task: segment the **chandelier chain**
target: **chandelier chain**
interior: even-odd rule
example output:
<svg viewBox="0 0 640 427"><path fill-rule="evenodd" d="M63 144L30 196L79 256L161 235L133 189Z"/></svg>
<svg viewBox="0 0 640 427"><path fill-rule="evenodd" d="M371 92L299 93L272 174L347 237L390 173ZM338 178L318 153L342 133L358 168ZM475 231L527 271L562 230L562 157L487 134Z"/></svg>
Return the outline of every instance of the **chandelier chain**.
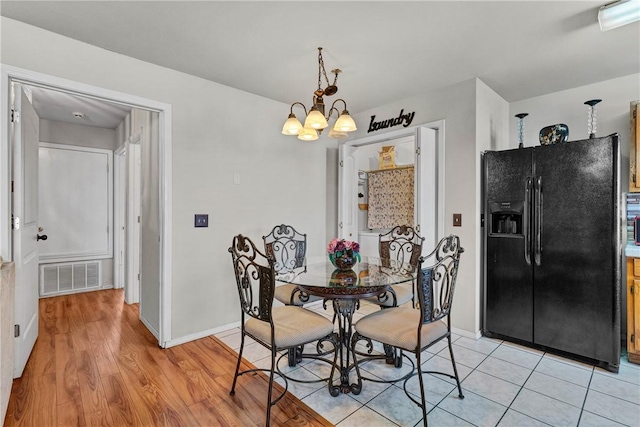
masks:
<svg viewBox="0 0 640 427"><path fill-rule="evenodd" d="M318 59L319 64L318 77L318 90L322 90L322 86L321 88L322 83L321 78L323 74L328 87L330 85L328 77L326 73L326 72L322 55L322 50L323 49L319 48Z"/></svg>

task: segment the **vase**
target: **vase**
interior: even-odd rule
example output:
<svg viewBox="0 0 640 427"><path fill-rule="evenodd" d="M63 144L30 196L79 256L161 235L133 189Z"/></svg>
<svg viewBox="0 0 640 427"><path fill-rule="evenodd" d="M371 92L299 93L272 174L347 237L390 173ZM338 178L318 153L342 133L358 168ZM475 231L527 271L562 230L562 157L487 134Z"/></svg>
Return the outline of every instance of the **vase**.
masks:
<svg viewBox="0 0 640 427"><path fill-rule="evenodd" d="M348 270L352 269L355 264L356 264L357 260L353 254L349 254L345 253L339 257L336 257L332 254L329 255L330 260L335 267L340 270Z"/></svg>
<svg viewBox="0 0 640 427"><path fill-rule="evenodd" d="M331 279L331 283L340 286L352 286L358 283L358 276L354 270L350 269L336 269L332 274Z"/></svg>

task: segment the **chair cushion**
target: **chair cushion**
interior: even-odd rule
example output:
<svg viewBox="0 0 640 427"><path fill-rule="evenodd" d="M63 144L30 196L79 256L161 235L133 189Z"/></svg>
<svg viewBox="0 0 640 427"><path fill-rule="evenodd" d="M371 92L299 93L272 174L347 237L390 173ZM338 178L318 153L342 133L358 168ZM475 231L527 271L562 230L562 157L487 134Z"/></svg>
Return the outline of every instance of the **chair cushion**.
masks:
<svg viewBox="0 0 640 427"><path fill-rule="evenodd" d="M392 287L396 294L396 306L400 306L412 300L413 296L413 288L411 283L404 283L406 284L394 285ZM393 298L390 294L386 302L380 302L377 297L366 298L366 300L372 303L385 307L393 307Z"/></svg>
<svg viewBox="0 0 640 427"><path fill-rule="evenodd" d="M275 287L274 298L277 300L286 305L290 305L292 292L296 289L296 285L290 284L285 284ZM304 304L310 303L321 299L323 298L311 295L309 295L309 300L304 302L299 299L300 292L297 292L293 300L293 305L300 306Z"/></svg>
<svg viewBox="0 0 640 427"><path fill-rule="evenodd" d="M274 330L275 344L277 348L293 347L320 339L333 332L333 324L331 321L319 314L298 306L286 305L288 306L275 307L271 310L274 323ZM245 322L245 329L247 333L260 340L268 344L271 342L271 331L269 323L253 318L251 318Z"/></svg>
<svg viewBox="0 0 640 427"><path fill-rule="evenodd" d="M354 326L355 330L360 334L373 340L410 351L416 352L418 344L417 340L418 336L417 331L418 325L420 321L420 314L419 310L408 307L394 307L374 312L360 319ZM427 323L422 326L421 335L421 349L447 335L447 325L441 320L431 323Z"/></svg>

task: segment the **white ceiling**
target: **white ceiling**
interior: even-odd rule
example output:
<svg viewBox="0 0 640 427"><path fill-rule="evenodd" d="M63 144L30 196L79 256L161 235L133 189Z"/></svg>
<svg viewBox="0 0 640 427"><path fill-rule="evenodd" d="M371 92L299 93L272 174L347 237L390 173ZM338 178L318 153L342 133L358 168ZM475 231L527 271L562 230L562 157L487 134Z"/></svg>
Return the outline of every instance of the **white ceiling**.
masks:
<svg viewBox="0 0 640 427"><path fill-rule="evenodd" d="M301 101L308 105L317 86L317 47L322 46L327 72L334 68L343 69L338 81L338 96L345 99L352 114L423 92L478 77L510 102L640 72L640 23L601 33L597 21L597 9L609 1L356 1L352 2L208 1L0 1L0 11L3 15L113 51L286 103Z"/></svg>
<svg viewBox="0 0 640 427"><path fill-rule="evenodd" d="M131 107L116 104L94 99L37 87L28 87L32 95L32 103L38 115L42 119L66 122L88 126L115 129L124 119L131 110ZM77 117L77 113L82 114L82 117Z"/></svg>

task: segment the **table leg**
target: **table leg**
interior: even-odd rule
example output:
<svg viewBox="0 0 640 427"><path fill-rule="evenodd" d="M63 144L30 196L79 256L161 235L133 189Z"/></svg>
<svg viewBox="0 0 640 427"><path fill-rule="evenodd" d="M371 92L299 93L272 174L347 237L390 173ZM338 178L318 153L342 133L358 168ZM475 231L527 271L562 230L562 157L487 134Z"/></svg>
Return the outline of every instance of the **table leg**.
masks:
<svg viewBox="0 0 640 427"><path fill-rule="evenodd" d="M352 355L350 343L350 339L352 334L352 321L353 315L357 308L358 301L355 299L335 299L333 302L334 313L336 313L336 319L338 323L338 329L339 347L337 350L339 353L339 366L333 366L329 380L328 390L333 397L338 396L340 392L358 394L361 392L361 383L354 384L350 384L349 379L349 373L352 367L351 358L353 356L353 364L357 363L355 359L355 355ZM333 378L336 368L340 370L340 381L339 385L333 385Z"/></svg>

